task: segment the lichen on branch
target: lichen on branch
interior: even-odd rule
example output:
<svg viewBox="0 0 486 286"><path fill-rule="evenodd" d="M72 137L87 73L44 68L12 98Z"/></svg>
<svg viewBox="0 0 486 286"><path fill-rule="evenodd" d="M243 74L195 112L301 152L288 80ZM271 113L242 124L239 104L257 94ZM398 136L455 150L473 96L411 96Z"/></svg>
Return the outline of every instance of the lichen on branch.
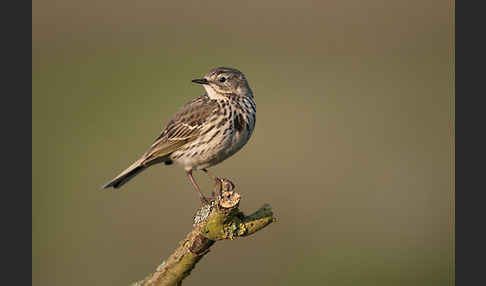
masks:
<svg viewBox="0 0 486 286"><path fill-rule="evenodd" d="M227 179L222 179L220 183L216 185L216 194L209 204L205 205L198 209L194 217L193 228L191 232L187 234L186 238L179 243L179 246L169 258L156 268L156 272L148 276L143 280L133 283L132 286L155 286L182 285L182 280L189 275L196 264L203 256L209 252L210 248L216 241L226 239L232 240L236 238L250 235L262 229L271 223L275 221L270 205L265 204L255 212L247 216L239 210L239 205L241 197L238 193L234 191L235 185Z"/></svg>

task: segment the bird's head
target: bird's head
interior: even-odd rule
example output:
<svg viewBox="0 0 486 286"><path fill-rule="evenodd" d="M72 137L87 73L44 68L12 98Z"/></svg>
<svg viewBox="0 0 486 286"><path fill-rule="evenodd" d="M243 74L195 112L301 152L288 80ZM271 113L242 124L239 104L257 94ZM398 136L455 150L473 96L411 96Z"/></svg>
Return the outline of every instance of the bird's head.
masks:
<svg viewBox="0 0 486 286"><path fill-rule="evenodd" d="M246 78L243 73L238 70L233 68L223 67L218 67L207 72L202 79L195 79L191 82L202 84L206 90L209 97L213 99L218 99L223 97L227 97L232 94L240 96L253 96L250 88Z"/></svg>

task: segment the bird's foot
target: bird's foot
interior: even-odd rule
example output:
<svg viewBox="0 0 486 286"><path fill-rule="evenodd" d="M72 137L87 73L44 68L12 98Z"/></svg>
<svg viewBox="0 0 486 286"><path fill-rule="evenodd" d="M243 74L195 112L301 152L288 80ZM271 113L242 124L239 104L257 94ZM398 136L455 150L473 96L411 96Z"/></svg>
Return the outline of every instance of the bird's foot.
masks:
<svg viewBox="0 0 486 286"><path fill-rule="evenodd" d="M212 192L212 197L215 198L220 195L221 195L222 191L222 180L218 178L215 178L215 185Z"/></svg>
<svg viewBox="0 0 486 286"><path fill-rule="evenodd" d="M206 198L205 196L200 196L201 203L201 207L205 206L206 205L211 205L213 200L213 199Z"/></svg>
<svg viewBox="0 0 486 286"><path fill-rule="evenodd" d="M224 191L225 192L230 192L234 190L235 186L229 179L222 178L224 179L219 178L215 178L216 183L215 184L214 189L212 193L213 198L215 198L222 195Z"/></svg>

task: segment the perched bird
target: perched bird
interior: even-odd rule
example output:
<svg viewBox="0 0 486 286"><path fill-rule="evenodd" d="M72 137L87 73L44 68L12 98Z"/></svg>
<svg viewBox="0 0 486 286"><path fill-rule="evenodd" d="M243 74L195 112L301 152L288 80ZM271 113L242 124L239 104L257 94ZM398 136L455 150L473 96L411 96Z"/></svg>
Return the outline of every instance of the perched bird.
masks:
<svg viewBox="0 0 486 286"><path fill-rule="evenodd" d="M150 166L162 162L169 166L174 162L183 166L190 180L203 202L208 201L201 192L192 175L193 170L202 170L215 180L220 180L206 169L223 161L241 149L248 141L254 129L256 118L256 108L253 93L244 74L237 69L225 67L218 67L205 74L203 78L191 81L204 86L206 93L192 100L175 113L161 133L142 157L116 177L106 184L103 188L119 188L138 174Z"/></svg>

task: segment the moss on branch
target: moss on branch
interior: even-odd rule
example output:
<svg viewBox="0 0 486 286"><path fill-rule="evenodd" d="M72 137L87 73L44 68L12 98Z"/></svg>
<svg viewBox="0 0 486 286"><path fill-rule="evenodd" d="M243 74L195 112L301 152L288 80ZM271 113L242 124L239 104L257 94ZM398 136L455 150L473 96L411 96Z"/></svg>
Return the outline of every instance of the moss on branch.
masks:
<svg viewBox="0 0 486 286"><path fill-rule="evenodd" d="M210 204L202 206L196 213L194 217L193 229L179 244L179 246L169 258L157 267L156 271L140 281L133 283L132 286L159 286L182 285L182 280L189 275L196 264L203 256L209 252L210 248L216 241L226 239L232 240L236 238L250 235L264 228L275 220L270 205L265 204L255 212L247 216L239 210L240 195L234 191L234 184L230 181L226 179L222 179L221 183L216 185L216 193L220 193L212 199Z"/></svg>

